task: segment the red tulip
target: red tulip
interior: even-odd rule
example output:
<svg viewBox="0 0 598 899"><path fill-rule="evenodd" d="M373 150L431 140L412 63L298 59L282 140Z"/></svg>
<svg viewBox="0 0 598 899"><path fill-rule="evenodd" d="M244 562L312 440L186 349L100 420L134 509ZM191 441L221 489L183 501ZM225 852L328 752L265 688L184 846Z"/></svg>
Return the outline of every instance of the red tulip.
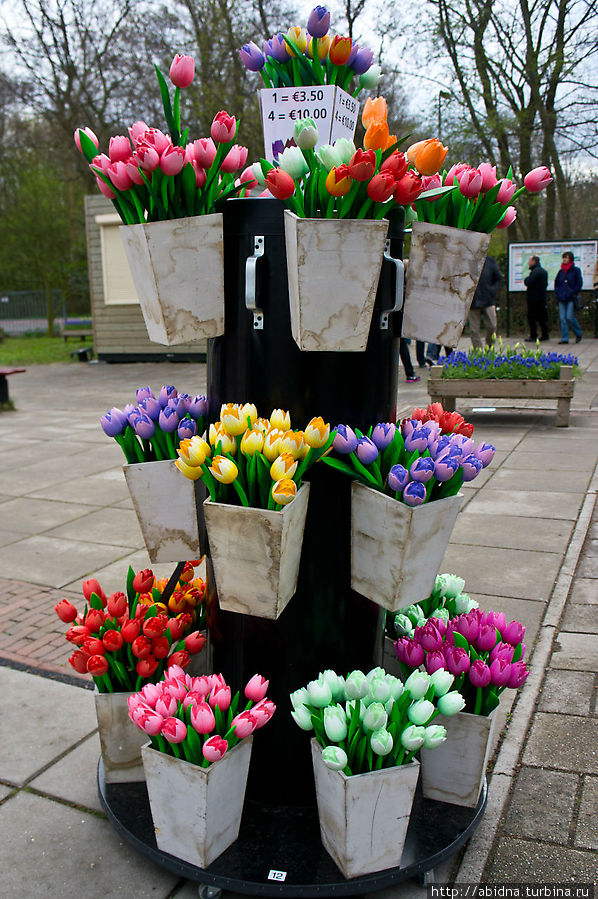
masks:
<svg viewBox="0 0 598 899"><path fill-rule="evenodd" d="M397 181L401 179L408 169L409 162L405 154L395 150L382 164L380 170L382 172L389 172Z"/></svg>
<svg viewBox="0 0 598 899"><path fill-rule="evenodd" d="M191 654L195 654L203 649L206 642L206 638L204 634L197 630L185 637L185 649Z"/></svg>
<svg viewBox="0 0 598 899"><path fill-rule="evenodd" d="M165 633L167 623L166 616L152 616L154 617L146 618L143 622L142 629L144 636L151 638L156 638L161 636Z"/></svg>
<svg viewBox="0 0 598 899"><path fill-rule="evenodd" d="M82 582L82 589L85 599L89 602L92 593L95 593L101 600L103 605L106 606L107 599L99 583L95 578L91 578Z"/></svg>
<svg viewBox="0 0 598 899"><path fill-rule="evenodd" d="M154 582L154 573L149 569L144 569L136 574L133 580L133 588L138 594L146 593L152 589Z"/></svg>
<svg viewBox="0 0 598 899"><path fill-rule="evenodd" d="M161 154L159 165L162 172L168 176L175 176L181 171L185 162L185 150L179 146L170 146Z"/></svg>
<svg viewBox="0 0 598 899"><path fill-rule="evenodd" d="M409 170L400 178L396 185L393 196L394 200L400 205L409 205L414 202L422 191L422 184L420 176L413 171Z"/></svg>
<svg viewBox="0 0 598 899"><path fill-rule="evenodd" d="M96 677L104 675L108 671L109 665L107 660L103 655L95 654L89 657L87 661L87 672Z"/></svg>
<svg viewBox="0 0 598 899"><path fill-rule="evenodd" d="M122 635L118 630L110 629L105 632L102 638L102 642L105 649L110 652L117 652L122 646L124 641Z"/></svg>
<svg viewBox="0 0 598 899"><path fill-rule="evenodd" d="M269 684L269 681L260 675L256 673L248 682L245 688L245 697L256 703L263 699L266 695Z"/></svg>
<svg viewBox="0 0 598 899"><path fill-rule="evenodd" d="M189 56L176 54L172 62L169 73L171 82L177 87L184 89L188 87L192 82L194 78L194 59Z"/></svg>
<svg viewBox="0 0 598 899"><path fill-rule="evenodd" d="M295 183L292 177L286 172L279 168L274 168L269 171L266 177L265 182L266 186L274 197L281 200L286 200L295 192Z"/></svg>
<svg viewBox="0 0 598 899"><path fill-rule="evenodd" d="M172 666L177 665L184 669L190 662L190 656L188 652L184 650L180 650L175 652L168 658L167 663L167 667L169 670Z"/></svg>
<svg viewBox="0 0 598 899"><path fill-rule="evenodd" d="M91 635L90 629L84 625L77 625L70 628L66 633L66 639L78 646L82 645L84 639Z"/></svg>
<svg viewBox="0 0 598 899"><path fill-rule="evenodd" d="M207 740L203 745L202 752L205 758L210 762L215 762L220 760L226 752L228 748L228 742L220 736L216 735Z"/></svg>
<svg viewBox="0 0 598 899"><path fill-rule="evenodd" d="M117 618L125 614L128 605L126 595L122 592L112 593L107 602L107 611L110 616Z"/></svg>
<svg viewBox="0 0 598 899"><path fill-rule="evenodd" d="M373 177L367 186L367 192L369 197L376 202L382 203L387 201L393 195L398 183L390 172L381 172Z"/></svg>
<svg viewBox="0 0 598 899"><path fill-rule="evenodd" d="M152 652L152 640L146 636L142 635L134 639L131 645L131 650L134 656L139 659L143 659L149 657Z"/></svg>
<svg viewBox="0 0 598 899"><path fill-rule="evenodd" d="M206 734L211 732L215 726L215 717L211 707L207 703L202 701L192 707L190 715L193 728L200 734Z"/></svg>
<svg viewBox="0 0 598 899"><path fill-rule="evenodd" d="M85 625L89 628L92 633L98 633L105 620L105 614L101 610L90 609L87 613L84 620Z"/></svg>
<svg viewBox="0 0 598 899"><path fill-rule="evenodd" d="M184 630L182 622L177 618L171 618L168 620L167 627L171 633L173 642L176 642L181 639Z"/></svg>
<svg viewBox="0 0 598 899"><path fill-rule="evenodd" d="M374 174L376 167L376 156L373 150L364 151L360 148L358 148L348 164L349 174L355 180L361 182L368 181Z"/></svg>
<svg viewBox="0 0 598 899"><path fill-rule="evenodd" d="M78 613L76 607L66 599L63 599L53 607L60 620L66 623L70 623L76 619Z"/></svg>
<svg viewBox="0 0 598 899"><path fill-rule="evenodd" d="M549 185L553 180L549 169L545 166L541 166L529 172L524 178L524 185L528 192L533 193L541 191Z"/></svg>
<svg viewBox="0 0 598 899"><path fill-rule="evenodd" d="M70 656L68 660L71 665L77 672L82 674L87 673L87 664L89 657L86 653L80 650L77 650Z"/></svg>
<svg viewBox="0 0 598 899"><path fill-rule="evenodd" d="M132 619L122 624L121 632L124 640L128 643L132 643L139 636L141 628L139 621Z"/></svg>
<svg viewBox="0 0 598 899"><path fill-rule="evenodd" d="M164 635L156 638L152 639L152 654L155 658L160 659L166 658L170 650L170 644L168 640Z"/></svg>
<svg viewBox="0 0 598 899"><path fill-rule="evenodd" d="M211 127L211 136L215 143L227 143L234 139L236 131L236 120L234 116L230 116L226 111L222 110L215 115Z"/></svg>
<svg viewBox="0 0 598 899"><path fill-rule="evenodd" d="M151 677L157 669L159 662L151 654L147 657L139 660L136 665L136 673L141 677Z"/></svg>
<svg viewBox="0 0 598 899"><path fill-rule="evenodd" d="M84 638L82 646L85 652L89 655L104 655L104 647L101 639L91 636L89 636Z"/></svg>

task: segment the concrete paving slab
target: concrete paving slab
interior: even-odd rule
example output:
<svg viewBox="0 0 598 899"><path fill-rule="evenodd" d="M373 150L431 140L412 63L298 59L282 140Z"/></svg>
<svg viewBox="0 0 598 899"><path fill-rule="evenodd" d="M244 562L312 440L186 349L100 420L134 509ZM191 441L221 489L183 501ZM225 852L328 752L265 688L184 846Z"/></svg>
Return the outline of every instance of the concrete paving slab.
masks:
<svg viewBox="0 0 598 899"><path fill-rule="evenodd" d="M553 453L561 453L570 461L574 459L576 468L580 467L582 458L595 456L595 451L592 445L581 431L575 435L568 427L567 429L554 429L541 434L531 432L529 436L524 437L518 445L518 450L522 452Z"/></svg>
<svg viewBox="0 0 598 899"><path fill-rule="evenodd" d="M572 603L569 599L564 617L561 623L561 630L568 632L578 632L588 634L598 634L598 618L595 607L591 605L585 605Z"/></svg>
<svg viewBox="0 0 598 899"><path fill-rule="evenodd" d="M575 521L584 498L584 494L564 494L556 492L524 491L507 491L493 489L491 484L479 495L474 498L470 511L490 515L517 515L528 518L551 518Z"/></svg>
<svg viewBox="0 0 598 899"><path fill-rule="evenodd" d="M15 788L0 784L0 802L10 795L15 792Z"/></svg>
<svg viewBox="0 0 598 899"><path fill-rule="evenodd" d="M87 510L84 520L68 523L47 532L47 536L57 537L76 540L81 539L89 540L97 543L141 549L144 545L136 514L132 511L123 509L107 508L89 512L89 507L81 507Z"/></svg>
<svg viewBox="0 0 598 899"><path fill-rule="evenodd" d="M508 837L499 839L498 847L494 860L484 880L488 883L523 883L534 884L575 882L593 884L596 874L596 862L595 853L572 849L562 846Z"/></svg>
<svg viewBox="0 0 598 899"><path fill-rule="evenodd" d="M124 509L128 509L133 510L134 508L133 503L130 497L129 497L113 505L114 508Z"/></svg>
<svg viewBox="0 0 598 899"><path fill-rule="evenodd" d="M96 773L98 761L101 751L99 736L96 732L28 784L31 788L73 804L98 811L103 812L98 794ZM90 698L93 704L93 693Z"/></svg>
<svg viewBox="0 0 598 899"><path fill-rule="evenodd" d="M65 456L50 460L40 459L33 464L15 469L12 465L10 471L3 471L0 475L0 490L9 494L18 495L29 493L79 477L87 476L95 471L104 469L111 466L111 462L101 461L95 463L91 454L76 453L68 456L68 466L65 462Z"/></svg>
<svg viewBox="0 0 598 899"><path fill-rule="evenodd" d="M598 557L590 556L586 556L584 553L584 556L581 560L577 572L581 578L598 578Z"/></svg>
<svg viewBox="0 0 598 899"><path fill-rule="evenodd" d="M592 474L592 470L588 469L584 471L551 471L549 475L542 469L536 471L526 470L518 470L514 459L511 456L501 470L496 472L492 480L492 488L498 490L521 491L539 491L544 492L549 488L552 493L583 493L587 490Z"/></svg>
<svg viewBox="0 0 598 899"><path fill-rule="evenodd" d="M515 597L546 602L552 590L561 562L560 554L463 545L450 543L441 566L441 571L457 572L465 581L468 592Z"/></svg>
<svg viewBox="0 0 598 899"><path fill-rule="evenodd" d="M139 550L133 553L129 553L117 561L95 571L93 576L97 578L107 594L120 590L124 590L129 564L137 571L150 567L158 577L170 577L176 564L163 563L156 565L151 565L146 550ZM65 589L80 590L81 582L76 580L65 586Z"/></svg>
<svg viewBox="0 0 598 899"><path fill-rule="evenodd" d="M487 514L478 513L473 506L459 514L451 536L451 543L482 546L492 546L502 548L536 550L562 553L566 549L573 527L573 521L534 518L533 527L525 517L514 515L496 515L489 519Z"/></svg>
<svg viewBox="0 0 598 899"><path fill-rule="evenodd" d="M589 534L589 539L586 540L583 547L584 555L591 558L598 558L598 539L593 537Z"/></svg>
<svg viewBox="0 0 598 899"><path fill-rule="evenodd" d="M0 691L3 696L10 696L11 701L3 704L2 725L0 732L0 779L11 784L21 785L83 738L93 732L97 726L93 696L91 691L43 678L21 671L0 667Z"/></svg>
<svg viewBox="0 0 598 899"><path fill-rule="evenodd" d="M584 578L576 576L571 593L570 599L572 602L591 605L598 605L598 582L592 578Z"/></svg>
<svg viewBox="0 0 598 899"><path fill-rule="evenodd" d="M11 544L20 539L21 539L22 535L16 532L12 532L0 530L0 547ZM2 512L0 509L0 520L2 520Z"/></svg>
<svg viewBox="0 0 598 899"><path fill-rule="evenodd" d="M575 696L575 711L582 715L589 715L592 696L594 691L594 674L589 672L583 672L564 670L548 669L542 688L538 706L539 711L559 713L569 710L572 700Z"/></svg>
<svg viewBox="0 0 598 899"><path fill-rule="evenodd" d="M517 446L509 456L508 462L509 466L519 470L542 471L562 471L568 467L563 465L563 452L531 452L520 450Z"/></svg>
<svg viewBox="0 0 598 899"><path fill-rule="evenodd" d="M598 808L598 777L586 776L584 780L581 803L575 836L575 845L582 848L598 850L598 817L596 813Z"/></svg>
<svg viewBox="0 0 598 899"><path fill-rule="evenodd" d="M21 580L25 578L31 583L62 588L66 584L84 577L94 575L97 569L109 564L123 554L123 549L109 545L62 539L40 535L34 535L4 547L0 548L0 569L3 577Z"/></svg>
<svg viewBox="0 0 598 899"><path fill-rule="evenodd" d="M550 661L550 668L598 672L598 641L593 634L583 633L571 633L561 631L558 636L553 654Z"/></svg>
<svg viewBox="0 0 598 899"><path fill-rule="evenodd" d="M569 843L569 832L574 813L576 793L579 781L579 775L533 768L522 767L517 776L504 826L504 831L518 837L556 842ZM550 802L545 801L550 795Z"/></svg>
<svg viewBox="0 0 598 899"><path fill-rule="evenodd" d="M493 610L498 611L503 611L508 621L513 620L520 620L525 625L526 629L524 641L528 647L532 646L538 632L541 620L544 614L545 606L542 601L525 600L504 596L480 594L469 591L466 583L466 590L472 598L478 602L482 610L487 611ZM507 694L503 694L501 699L502 703Z"/></svg>
<svg viewBox="0 0 598 899"><path fill-rule="evenodd" d="M76 502L94 506L106 506L123 500L128 496L128 492L122 471L115 471L112 477L112 472L98 474L66 481L61 484L43 489L30 491L31 495L35 498Z"/></svg>
<svg viewBox="0 0 598 899"><path fill-rule="evenodd" d="M27 497L18 497L6 502L2 509L2 520L10 523L10 527L19 534L25 534L29 535L38 534L89 514L89 507L75 503L35 499ZM74 526L76 531L81 534L82 529L80 524Z"/></svg>
<svg viewBox="0 0 598 899"><path fill-rule="evenodd" d="M87 899L120 899L124 896L133 896L137 899L166 899L177 882L177 878L154 865L122 840L104 818L23 791L0 806L0 827L4 835L0 845L0 865L3 872L3 890L10 899L31 899L32 894L50 899L65 899L85 895ZM22 871L25 858L29 877Z"/></svg>
<svg viewBox="0 0 598 899"><path fill-rule="evenodd" d="M557 714L538 712L534 718L529 738L523 757L523 764L575 772L586 770L590 773L598 773L598 720L567 714ZM569 704L569 710L575 707L575 701L573 697Z"/></svg>

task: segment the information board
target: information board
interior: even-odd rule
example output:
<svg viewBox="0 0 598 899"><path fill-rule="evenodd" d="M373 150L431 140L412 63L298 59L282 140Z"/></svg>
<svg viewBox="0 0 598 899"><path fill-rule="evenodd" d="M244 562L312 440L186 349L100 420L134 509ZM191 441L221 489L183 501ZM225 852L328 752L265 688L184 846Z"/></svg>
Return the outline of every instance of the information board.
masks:
<svg viewBox="0 0 598 899"><path fill-rule="evenodd" d="M535 255L540 258L540 263L548 274L548 291L554 291L554 280L562 262L562 254L567 251L573 252L575 259L575 265L581 269L583 280L584 289L592 289L594 267L598 250L598 240L573 240L571 241L549 242L541 241L526 243L509 243L508 248L508 290L514 292L527 290L522 280L529 274L528 261L530 256Z"/></svg>

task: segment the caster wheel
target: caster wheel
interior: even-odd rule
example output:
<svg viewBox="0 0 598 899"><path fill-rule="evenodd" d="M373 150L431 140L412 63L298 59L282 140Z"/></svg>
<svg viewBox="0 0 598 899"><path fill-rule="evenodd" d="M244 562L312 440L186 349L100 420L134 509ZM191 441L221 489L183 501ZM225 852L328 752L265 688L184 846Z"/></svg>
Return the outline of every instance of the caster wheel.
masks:
<svg viewBox="0 0 598 899"><path fill-rule="evenodd" d="M208 885L199 885L198 891L199 899L220 899L222 892L220 888Z"/></svg>

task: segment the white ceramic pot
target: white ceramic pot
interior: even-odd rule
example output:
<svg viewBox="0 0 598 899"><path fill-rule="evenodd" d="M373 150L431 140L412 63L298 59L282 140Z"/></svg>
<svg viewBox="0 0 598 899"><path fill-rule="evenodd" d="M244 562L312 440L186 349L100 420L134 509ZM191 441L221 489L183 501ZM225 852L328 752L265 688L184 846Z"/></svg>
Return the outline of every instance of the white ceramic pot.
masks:
<svg viewBox="0 0 598 899"><path fill-rule="evenodd" d="M292 337L300 348L307 351L364 351L367 343L383 257L388 226L387 220L321 219L300 218L286 209L284 217Z"/></svg>
<svg viewBox="0 0 598 899"><path fill-rule="evenodd" d="M224 334L223 224L221 212L152 223L121 226L120 232L150 340L168 346L191 342Z"/></svg>
<svg viewBox="0 0 598 899"><path fill-rule="evenodd" d="M447 740L439 747L433 750L421 749L421 760L423 795L428 798L461 806L476 807L483 786L495 722L495 712L488 717L461 712L456 715L448 718L442 717L437 720L447 729Z"/></svg>
<svg viewBox="0 0 598 899"><path fill-rule="evenodd" d="M294 500L279 511L243 507L205 501L203 507L211 557L220 607L225 610L270 619L277 619L294 594L296 589L309 495L309 483L303 483Z"/></svg>
<svg viewBox="0 0 598 899"><path fill-rule="evenodd" d="M191 481L179 472L173 460L128 464L123 466L126 481L150 560L154 564L160 562L174 562L193 559L200 557L198 521L198 509L206 496L206 489L202 481Z"/></svg>
<svg viewBox="0 0 598 899"><path fill-rule="evenodd" d="M142 748L143 763L157 844L159 849L198 867L206 868L238 838L251 753L252 737L248 737L238 744L219 761L204 768L155 750L147 743Z"/></svg>
<svg viewBox="0 0 598 899"><path fill-rule="evenodd" d="M320 828L322 843L347 879L400 865L419 773L419 762L414 761L407 765L347 777L342 771L332 771L323 763L321 746L313 738L311 744Z"/></svg>
<svg viewBox="0 0 598 899"><path fill-rule="evenodd" d="M144 781L144 774L140 748L147 741L147 735L129 719L127 702L130 692L100 693L96 691L94 695L104 771L105 783Z"/></svg>
<svg viewBox="0 0 598 899"><path fill-rule="evenodd" d="M411 237L402 329L402 336L455 347L461 335L489 247L491 235L483 233L423 222L414 222Z"/></svg>
<svg viewBox="0 0 598 899"><path fill-rule="evenodd" d="M392 497L354 481L352 485L351 524L351 588L393 613L423 599L430 595L463 499L461 494L427 503L418 507L410 507Z"/></svg>

